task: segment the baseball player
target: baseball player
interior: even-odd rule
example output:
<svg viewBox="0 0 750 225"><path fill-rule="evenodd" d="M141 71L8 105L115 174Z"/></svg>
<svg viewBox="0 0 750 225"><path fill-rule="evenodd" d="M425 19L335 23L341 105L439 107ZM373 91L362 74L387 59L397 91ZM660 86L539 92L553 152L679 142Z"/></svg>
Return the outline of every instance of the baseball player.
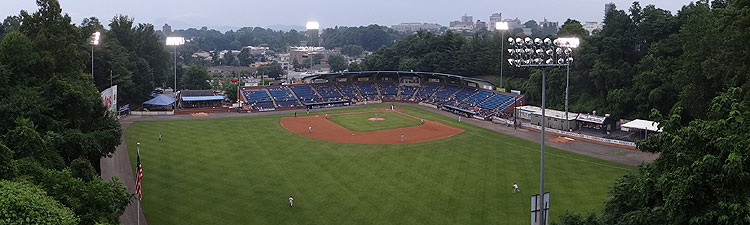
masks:
<svg viewBox="0 0 750 225"><path fill-rule="evenodd" d="M289 204L291 209L293 206L293 202L294 200L291 194L289 197Z"/></svg>
<svg viewBox="0 0 750 225"><path fill-rule="evenodd" d="M312 131L312 127L310 125L308 128L309 133L313 132Z"/></svg>
<svg viewBox="0 0 750 225"><path fill-rule="evenodd" d="M161 142L162 138L162 133L160 130L159 135L159 139Z"/></svg>
<svg viewBox="0 0 750 225"><path fill-rule="evenodd" d="M401 142L404 142L404 134L402 133L400 137Z"/></svg>
<svg viewBox="0 0 750 225"><path fill-rule="evenodd" d="M513 186L513 193L519 192L520 194L520 190L517 184L518 183L514 183Z"/></svg>

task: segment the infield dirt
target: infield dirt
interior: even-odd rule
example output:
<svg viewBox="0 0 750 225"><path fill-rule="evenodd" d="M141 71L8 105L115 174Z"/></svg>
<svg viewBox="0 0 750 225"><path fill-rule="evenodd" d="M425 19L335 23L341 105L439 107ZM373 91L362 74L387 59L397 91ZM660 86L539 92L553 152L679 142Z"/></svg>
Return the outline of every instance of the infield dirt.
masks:
<svg viewBox="0 0 750 225"><path fill-rule="evenodd" d="M391 144L414 143L436 140L449 137L463 132L465 130L433 121L424 120L424 124L416 126L392 129L367 132L358 132L347 129L327 119L321 115L308 116L288 117L281 118L281 126L290 131L299 135L312 138L329 141L345 143L366 144ZM418 119L423 119L418 117L400 112L398 109L394 112ZM390 109L379 109L380 112L390 112ZM404 136L404 142L400 141L402 133ZM367 113L372 111L356 113ZM330 114L332 116L339 114Z"/></svg>

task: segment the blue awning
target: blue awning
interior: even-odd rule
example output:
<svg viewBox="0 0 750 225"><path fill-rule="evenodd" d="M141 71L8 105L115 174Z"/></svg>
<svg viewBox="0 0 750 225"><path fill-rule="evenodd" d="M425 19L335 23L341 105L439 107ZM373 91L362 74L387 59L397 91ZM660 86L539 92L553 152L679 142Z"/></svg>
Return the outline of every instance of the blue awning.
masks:
<svg viewBox="0 0 750 225"><path fill-rule="evenodd" d="M224 97L222 96L194 96L192 97L182 97L182 101L211 101L224 100Z"/></svg>
<svg viewBox="0 0 750 225"><path fill-rule="evenodd" d="M154 98L143 103L144 105L148 105L167 106L172 104L176 101L174 98L164 95L159 95Z"/></svg>

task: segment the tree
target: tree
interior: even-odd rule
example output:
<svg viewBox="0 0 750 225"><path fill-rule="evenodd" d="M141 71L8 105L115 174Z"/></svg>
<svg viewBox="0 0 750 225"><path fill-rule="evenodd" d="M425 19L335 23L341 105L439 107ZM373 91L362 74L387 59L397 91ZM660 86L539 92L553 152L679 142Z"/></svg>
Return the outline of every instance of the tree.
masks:
<svg viewBox="0 0 750 225"><path fill-rule="evenodd" d="M192 65L186 70L185 74L181 78L181 88L189 90L199 90L210 89L211 87L208 82L209 78L208 71L206 67L196 65Z"/></svg>
<svg viewBox="0 0 750 225"><path fill-rule="evenodd" d="M350 64L349 65L347 70L350 72L357 72L365 70L363 69L361 64L357 62L353 62Z"/></svg>
<svg viewBox="0 0 750 225"><path fill-rule="evenodd" d="M254 62L254 56L251 55L248 49L242 49L240 53L237 56L238 64L241 66L249 66L250 64Z"/></svg>
<svg viewBox="0 0 750 225"><path fill-rule="evenodd" d="M364 51L364 50L361 46L357 45L349 44L348 45L344 45L341 50L341 53L347 56L352 57L356 57L362 55L362 54Z"/></svg>
<svg viewBox="0 0 750 225"><path fill-rule="evenodd" d="M41 189L30 184L0 180L0 223L5 224L52 224L71 225L78 224L79 220L72 212L72 211L50 197Z"/></svg>
<svg viewBox="0 0 750 225"><path fill-rule="evenodd" d="M234 55L231 51L226 51L228 52L224 53L222 61L222 65L229 66L234 66L238 65L238 63Z"/></svg>
<svg viewBox="0 0 750 225"><path fill-rule="evenodd" d="M336 54L338 55L332 55L328 57L328 62L331 68L332 73L333 72L339 72L344 70L348 68L348 63L344 56L340 55Z"/></svg>
<svg viewBox="0 0 750 225"><path fill-rule="evenodd" d="M228 99L234 102L238 101L237 100L237 89L239 85L239 82L231 82L228 78L223 84L224 92Z"/></svg>
<svg viewBox="0 0 750 225"><path fill-rule="evenodd" d="M613 198L607 202L601 219L604 224L750 224L750 192L746 188L750 183L750 164L746 162L750 156L748 149L750 145L750 127L746 118L750 113L750 108L742 101L743 95L741 88L730 88L719 96L713 99L707 118L695 120L684 126L681 117L682 109L676 106L671 115L664 117L656 109L652 113L665 131L658 135L652 135L644 141L638 142L638 148L644 151L661 153L653 163L645 164L617 181L611 193ZM580 216L567 216L565 220L561 219L561 224L597 224L584 222Z"/></svg>
<svg viewBox="0 0 750 225"><path fill-rule="evenodd" d="M557 35L563 37L569 36L578 37L581 39L589 35L588 32L583 27L580 22L576 20L568 19L563 24Z"/></svg>

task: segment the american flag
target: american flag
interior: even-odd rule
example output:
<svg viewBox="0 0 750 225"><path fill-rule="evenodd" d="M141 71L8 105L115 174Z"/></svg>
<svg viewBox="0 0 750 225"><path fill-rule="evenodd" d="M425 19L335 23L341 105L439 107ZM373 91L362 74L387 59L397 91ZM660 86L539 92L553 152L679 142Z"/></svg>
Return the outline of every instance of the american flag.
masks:
<svg viewBox="0 0 750 225"><path fill-rule="evenodd" d="M137 152L137 171L136 188L136 192L138 196L139 201L140 200L142 199L141 188L141 181L143 177L141 164L139 150Z"/></svg>

